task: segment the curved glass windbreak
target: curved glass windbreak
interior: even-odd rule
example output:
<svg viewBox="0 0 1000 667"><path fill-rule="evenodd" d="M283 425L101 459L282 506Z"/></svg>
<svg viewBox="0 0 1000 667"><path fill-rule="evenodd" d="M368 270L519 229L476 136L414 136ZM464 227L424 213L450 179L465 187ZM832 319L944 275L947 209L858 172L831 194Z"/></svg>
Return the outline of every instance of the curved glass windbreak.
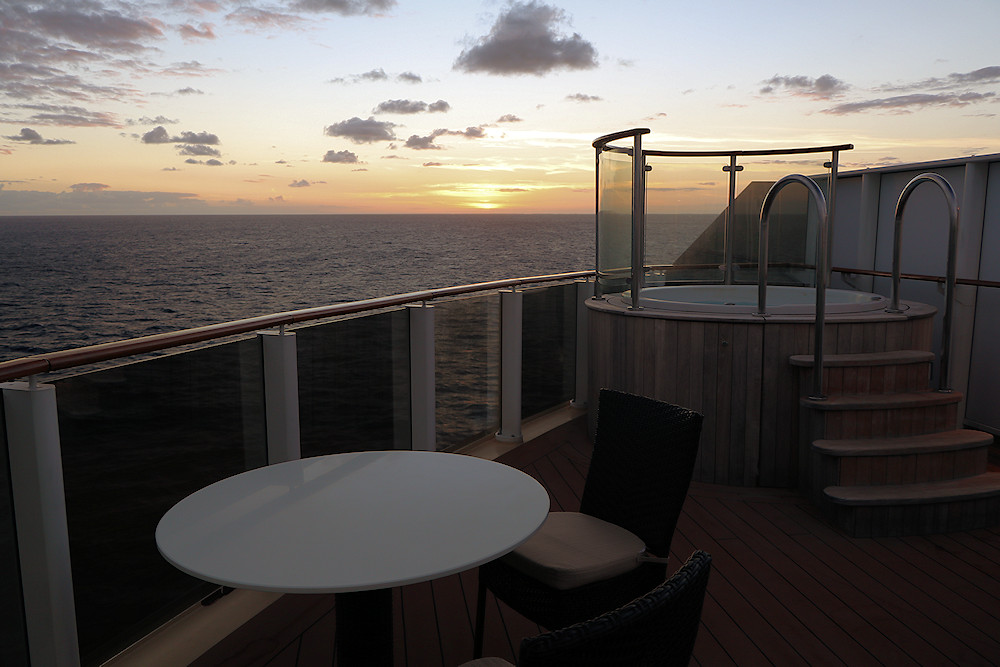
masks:
<svg viewBox="0 0 1000 667"><path fill-rule="evenodd" d="M696 157L683 159L675 157L649 156L647 162L649 169L646 173L646 228L645 243L646 287L673 282L690 282L716 283L723 281L724 249L724 228L728 191L728 176L722 169L729 161L719 157Z"/></svg>
<svg viewBox="0 0 1000 667"><path fill-rule="evenodd" d="M598 155L597 217L597 282L595 290L596 295L622 292L628 288L628 280L631 273L633 179L632 155L620 152L604 151Z"/></svg>
<svg viewBox="0 0 1000 667"><path fill-rule="evenodd" d="M829 153L781 156L753 156L740 158L740 164L745 168L739 173L738 182L740 186L731 234L733 246L734 283L758 283L760 213L764 198L774 183L788 174L799 173L811 177L820 187L829 203L829 171L824 165L830 158ZM793 183L781 190L771 208L768 220L768 284L797 285L814 285L815 279L818 222L815 208L804 185Z"/></svg>

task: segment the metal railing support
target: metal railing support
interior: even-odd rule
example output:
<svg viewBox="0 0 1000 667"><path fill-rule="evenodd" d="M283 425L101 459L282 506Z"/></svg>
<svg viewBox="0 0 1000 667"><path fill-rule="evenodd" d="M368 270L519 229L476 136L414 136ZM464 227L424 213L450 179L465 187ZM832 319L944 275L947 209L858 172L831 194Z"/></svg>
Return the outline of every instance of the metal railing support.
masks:
<svg viewBox="0 0 1000 667"><path fill-rule="evenodd" d="M631 288L631 310L640 310L640 293L644 284L645 245L645 157L642 151L642 134L637 132L634 136L634 144L632 156L632 164L633 168L632 185L633 196L632 201Z"/></svg>
<svg viewBox="0 0 1000 667"><path fill-rule="evenodd" d="M583 408L587 406L588 381L589 366L588 361L589 353L588 349L589 331L589 310L586 306L586 302L595 295L595 283L586 280L576 281L576 334L575 367L575 396L571 403L574 407Z"/></svg>
<svg viewBox="0 0 1000 667"><path fill-rule="evenodd" d="M723 171L729 173L729 181L728 202L726 210L723 234L724 262L724 284L729 285L733 284L734 252L733 244L734 232L733 228L734 220L734 206L736 198L737 174L743 167L737 164L737 155L733 153L730 157L730 164L723 167Z"/></svg>
<svg viewBox="0 0 1000 667"><path fill-rule="evenodd" d="M32 382L11 382L0 385L2 389L21 576L21 583L31 665L50 665L60 667L77 667L80 663L59 433L55 386L36 383Z"/></svg>
<svg viewBox="0 0 1000 667"><path fill-rule="evenodd" d="M298 387L296 337L294 333L286 333L283 326L280 331L260 332L259 337L262 343L264 394L268 465L301 458Z"/></svg>
<svg viewBox="0 0 1000 667"><path fill-rule="evenodd" d="M950 359L950 345L956 277L957 245L959 226L959 209L955 192L947 180L935 173L923 173L913 178L902 190L895 208L891 300L888 312L900 313L899 302L899 287L901 272L901 234L903 213L908 199L916 188L924 182L931 182L938 186L945 198L949 213L949 229L948 250L945 287L945 311L942 323L942 336L939 366L939 392L951 392L949 367Z"/></svg>
<svg viewBox="0 0 1000 667"><path fill-rule="evenodd" d="M523 293L515 288L501 291L501 374L500 429L495 435L499 441L518 442L522 441L521 420L521 405L522 389L521 382L522 360L522 315Z"/></svg>
<svg viewBox="0 0 1000 667"><path fill-rule="evenodd" d="M408 306L410 335L409 339L410 363L411 448L415 450L428 451L436 451L436 407L434 307L424 302L420 304Z"/></svg>
<svg viewBox="0 0 1000 667"><path fill-rule="evenodd" d="M758 267L758 310L757 315L766 316L767 261L768 255L768 217L779 192L786 186L792 183L799 183L805 186L815 203L818 216L818 234L816 254L816 295L814 333L814 358L812 399L819 400L826 399L822 392L823 370L823 354L825 319L825 296L828 272L827 266L828 212L826 200L821 189L811 178L798 174L792 174L779 179L769 190L764 199L760 216L760 227Z"/></svg>

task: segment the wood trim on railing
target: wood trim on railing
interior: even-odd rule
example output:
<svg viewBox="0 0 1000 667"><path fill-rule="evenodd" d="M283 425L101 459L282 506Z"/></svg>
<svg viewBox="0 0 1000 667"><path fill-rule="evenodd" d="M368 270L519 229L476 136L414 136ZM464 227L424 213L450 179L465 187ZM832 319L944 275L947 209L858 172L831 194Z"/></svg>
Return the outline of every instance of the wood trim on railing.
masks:
<svg viewBox="0 0 1000 667"><path fill-rule="evenodd" d="M0 363L0 383L41 373L59 370L197 343L255 331L309 321L425 301L450 296L501 289L523 285L593 277L595 271L580 271L557 274L510 279L427 290L358 301L277 313L177 331L20 358Z"/></svg>

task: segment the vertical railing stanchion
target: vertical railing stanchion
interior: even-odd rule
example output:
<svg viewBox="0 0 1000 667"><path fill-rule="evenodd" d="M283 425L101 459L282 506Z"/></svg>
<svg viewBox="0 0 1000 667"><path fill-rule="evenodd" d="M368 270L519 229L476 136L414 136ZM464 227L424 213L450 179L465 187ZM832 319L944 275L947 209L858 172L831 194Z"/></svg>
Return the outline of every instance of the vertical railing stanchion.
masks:
<svg viewBox="0 0 1000 667"><path fill-rule="evenodd" d="M586 306L586 301L595 296L595 283L586 280L576 281L576 329L575 384L575 397L571 402L571 406L579 408L585 408L587 404L589 366L588 362L589 328L588 310Z"/></svg>
<svg viewBox="0 0 1000 667"><path fill-rule="evenodd" d="M59 433L55 386L37 383L13 382L2 384L13 502L21 573L21 582L30 659L31 665L52 665L58 667L77 667L80 663Z"/></svg>
<svg viewBox="0 0 1000 667"><path fill-rule="evenodd" d="M645 202L645 159L642 150L642 137L641 133L634 134L633 160L632 189L633 193L632 204L631 287L631 309L639 310L640 295L644 282Z"/></svg>
<svg viewBox="0 0 1000 667"><path fill-rule="evenodd" d="M263 355L263 376L268 465L301 458L296 338L294 333L286 333L283 326L279 332L270 331L260 333Z"/></svg>
<svg viewBox="0 0 1000 667"><path fill-rule="evenodd" d="M744 168L737 165L737 154L730 154L730 165L722 167L724 171L729 173L729 179L728 202L725 214L723 234L724 266L724 284L729 285L733 284L733 256L734 252L733 243L734 233L733 229L734 219L734 207L736 195L736 174Z"/></svg>
<svg viewBox="0 0 1000 667"><path fill-rule="evenodd" d="M514 288L501 291L501 392L500 429L495 435L499 441L518 442L522 441L521 422L521 412L522 384L521 380L522 362L522 314L523 292Z"/></svg>
<svg viewBox="0 0 1000 667"><path fill-rule="evenodd" d="M412 450L436 451L436 401L434 307L424 302L419 305L408 306L410 335L409 339L410 363L411 445Z"/></svg>

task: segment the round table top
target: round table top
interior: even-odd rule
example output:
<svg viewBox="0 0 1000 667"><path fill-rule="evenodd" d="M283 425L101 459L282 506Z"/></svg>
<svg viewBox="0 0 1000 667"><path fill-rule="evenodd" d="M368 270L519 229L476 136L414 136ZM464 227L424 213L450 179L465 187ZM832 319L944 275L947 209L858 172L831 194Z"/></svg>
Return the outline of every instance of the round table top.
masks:
<svg viewBox="0 0 1000 667"><path fill-rule="evenodd" d="M547 493L535 479L510 466L466 455L398 450L339 454L296 460L251 470L209 485L180 501L163 516L156 529L156 542L163 557L180 570L207 581L236 588L295 593L331 593L379 589L425 581L469 569L507 553L525 541L543 522L550 507Z"/></svg>

